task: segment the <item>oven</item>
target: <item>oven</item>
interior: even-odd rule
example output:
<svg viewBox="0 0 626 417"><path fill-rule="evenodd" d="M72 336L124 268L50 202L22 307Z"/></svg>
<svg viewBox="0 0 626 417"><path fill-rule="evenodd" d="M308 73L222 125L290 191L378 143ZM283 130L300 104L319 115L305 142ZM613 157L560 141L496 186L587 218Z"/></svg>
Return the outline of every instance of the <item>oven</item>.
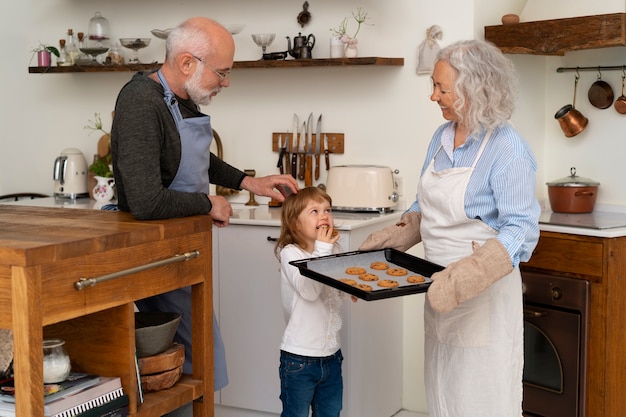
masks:
<svg viewBox="0 0 626 417"><path fill-rule="evenodd" d="M523 403L524 417L585 417L586 370L587 364L587 349L589 310L589 297L590 285L588 281L544 274L522 271L522 277L524 288L524 367L523 380L524 392Z"/></svg>

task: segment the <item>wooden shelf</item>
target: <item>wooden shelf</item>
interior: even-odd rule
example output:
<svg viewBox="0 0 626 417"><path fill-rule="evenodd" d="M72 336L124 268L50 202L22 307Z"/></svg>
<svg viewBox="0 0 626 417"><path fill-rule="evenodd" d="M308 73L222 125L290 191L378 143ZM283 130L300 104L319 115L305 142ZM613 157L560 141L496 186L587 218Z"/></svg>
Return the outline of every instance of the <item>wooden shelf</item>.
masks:
<svg viewBox="0 0 626 417"><path fill-rule="evenodd" d="M584 50L620 46L626 46L626 13L608 14L520 23L511 25L485 26L485 39L493 43L501 49L503 53L516 54L557 55L561 56L570 51Z"/></svg>
<svg viewBox="0 0 626 417"><path fill-rule="evenodd" d="M233 69L254 68L282 68L305 67L357 66L404 66L404 58L366 57L360 57L358 58L338 58L316 59L304 59L272 60L238 61L234 62ZM144 71L159 67L162 64L156 63L144 64L106 65L83 66L79 65L69 66L33 67L29 67L29 73L73 73L96 72L115 72Z"/></svg>

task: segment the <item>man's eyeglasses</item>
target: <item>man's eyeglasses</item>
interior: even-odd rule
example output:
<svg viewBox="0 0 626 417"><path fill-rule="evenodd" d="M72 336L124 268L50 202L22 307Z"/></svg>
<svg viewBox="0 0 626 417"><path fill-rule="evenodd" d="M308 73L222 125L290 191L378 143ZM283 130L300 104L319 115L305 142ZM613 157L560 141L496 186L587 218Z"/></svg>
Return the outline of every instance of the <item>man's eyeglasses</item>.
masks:
<svg viewBox="0 0 626 417"><path fill-rule="evenodd" d="M207 64L200 58L194 55L192 55L192 56L204 65L211 70L219 77L220 81L220 83L224 82L229 76L230 74L230 70L223 72L219 71Z"/></svg>

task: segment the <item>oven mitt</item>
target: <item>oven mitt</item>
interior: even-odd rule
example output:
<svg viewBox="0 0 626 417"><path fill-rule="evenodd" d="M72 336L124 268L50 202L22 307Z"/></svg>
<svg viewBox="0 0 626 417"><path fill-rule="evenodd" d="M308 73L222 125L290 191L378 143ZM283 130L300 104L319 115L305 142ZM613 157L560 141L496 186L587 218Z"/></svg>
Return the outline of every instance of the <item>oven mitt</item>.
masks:
<svg viewBox="0 0 626 417"><path fill-rule="evenodd" d="M393 248L403 252L410 248L421 241L420 227L421 217L421 212L408 212L403 214L399 222L393 225L388 226L380 230L369 235L359 248L359 250L372 250L386 248Z"/></svg>
<svg viewBox="0 0 626 417"><path fill-rule="evenodd" d="M511 259L505 247L496 239L492 237L481 248L476 242L472 242L473 254L449 265L443 270L432 275L433 282L426 293L432 308L437 312L444 313L451 311L460 304L476 296L497 281L512 272L513 268Z"/></svg>

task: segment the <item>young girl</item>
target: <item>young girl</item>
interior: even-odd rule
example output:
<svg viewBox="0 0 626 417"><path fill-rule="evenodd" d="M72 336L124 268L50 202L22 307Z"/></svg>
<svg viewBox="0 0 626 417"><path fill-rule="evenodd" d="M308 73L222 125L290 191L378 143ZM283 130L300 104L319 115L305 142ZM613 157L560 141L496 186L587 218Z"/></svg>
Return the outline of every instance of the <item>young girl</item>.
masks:
<svg viewBox="0 0 626 417"><path fill-rule="evenodd" d="M289 264L290 261L339 253L337 242L340 237L334 228L330 196L317 187L307 187L288 197L283 203L281 215L281 231L275 250L281 265L281 293L283 312L287 323L280 347L280 358L281 400L284 407L280 417L308 417L311 408L313 417L338 417L342 408L342 396L343 386L341 366L343 358L340 348L339 332L342 322L341 316L342 292L301 275L298 268Z"/></svg>

